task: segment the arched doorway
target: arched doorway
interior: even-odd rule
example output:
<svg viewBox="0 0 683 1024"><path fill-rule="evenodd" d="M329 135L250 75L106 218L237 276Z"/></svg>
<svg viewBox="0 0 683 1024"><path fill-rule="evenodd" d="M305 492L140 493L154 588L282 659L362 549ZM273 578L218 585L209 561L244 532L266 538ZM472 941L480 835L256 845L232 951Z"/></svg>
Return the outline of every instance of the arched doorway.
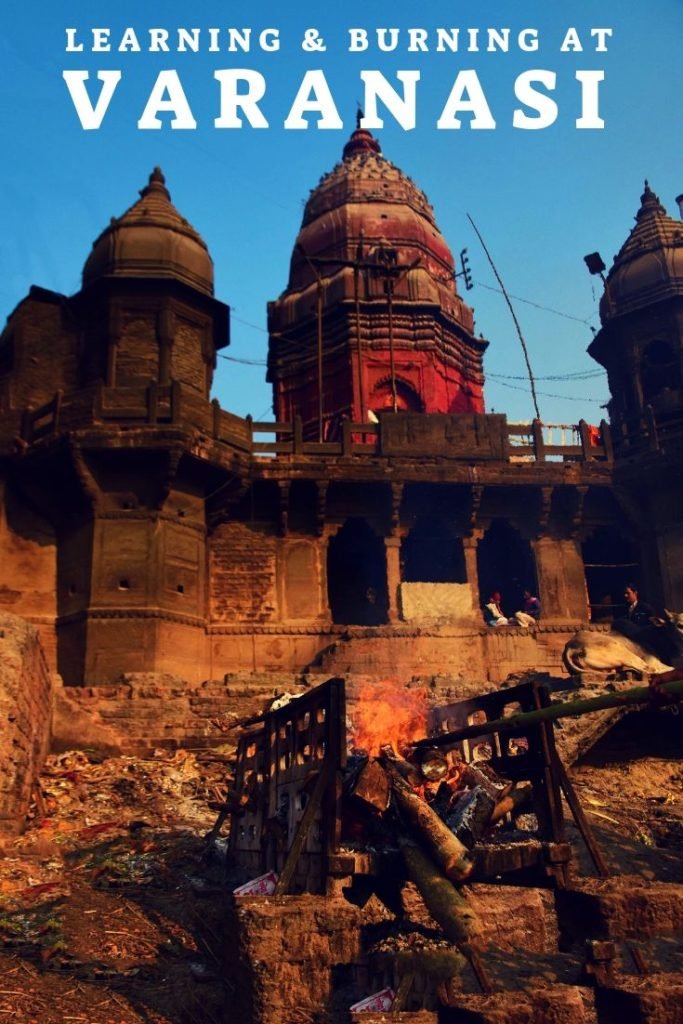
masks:
<svg viewBox="0 0 683 1024"><path fill-rule="evenodd" d="M582 545L582 551L591 621L608 621L620 615L625 603L623 595L626 583L639 583L640 571L639 553L636 544L624 535L618 527L602 525L596 527Z"/></svg>
<svg viewBox="0 0 683 1024"><path fill-rule="evenodd" d="M481 605L485 604L492 592L500 591L502 609L506 615L512 615L521 608L523 590L528 589L535 591L537 586L534 556L530 545L507 520L497 519L491 523L477 547L477 564Z"/></svg>
<svg viewBox="0 0 683 1024"><path fill-rule="evenodd" d="M396 401L396 411L423 412L423 404L419 395L410 384L400 379L395 379ZM392 386L391 378L386 378L377 382L373 389L369 399L369 408L375 414L383 410L393 409L394 399L394 390Z"/></svg>
<svg viewBox="0 0 683 1024"><path fill-rule="evenodd" d="M401 547L402 572L401 577L404 582L451 583L463 583L467 581L462 542L460 538L456 538L444 523L437 518L425 516L418 519L415 525L403 541Z"/></svg>
<svg viewBox="0 0 683 1024"><path fill-rule="evenodd" d="M385 547L382 539L378 537L364 519L350 518L329 542L327 562L328 598L333 621L340 624L379 625L387 622L388 600Z"/></svg>

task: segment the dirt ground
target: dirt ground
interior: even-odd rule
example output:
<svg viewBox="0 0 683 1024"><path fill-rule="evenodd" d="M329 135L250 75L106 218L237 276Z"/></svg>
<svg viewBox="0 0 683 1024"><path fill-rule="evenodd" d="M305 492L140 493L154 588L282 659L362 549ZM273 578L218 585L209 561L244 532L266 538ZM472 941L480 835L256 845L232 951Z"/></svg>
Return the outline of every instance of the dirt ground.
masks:
<svg viewBox="0 0 683 1024"><path fill-rule="evenodd" d="M40 780L40 789L26 832L16 840L4 841L0 869L0 1021L24 1024L220 1024L229 992L221 979L222 915L214 894L223 870L218 862L206 863L203 839L217 815L206 806L219 795L227 769L220 752L196 755L183 750L147 759L120 757L102 760L78 751L50 757Z"/></svg>
<svg viewBox="0 0 683 1024"><path fill-rule="evenodd" d="M103 759L79 751L49 757L24 835L3 842L0 860L0 1023L16 1024L221 1024L230 1018L231 980L221 966L224 917L219 897L224 868L215 852L208 863L203 839L216 817L207 804L221 795L230 750L194 753L181 750L144 759L125 757ZM683 717L661 711L635 713L622 720L571 773L584 807L615 870L680 881L683 856ZM582 869L591 872L585 851L579 851Z"/></svg>

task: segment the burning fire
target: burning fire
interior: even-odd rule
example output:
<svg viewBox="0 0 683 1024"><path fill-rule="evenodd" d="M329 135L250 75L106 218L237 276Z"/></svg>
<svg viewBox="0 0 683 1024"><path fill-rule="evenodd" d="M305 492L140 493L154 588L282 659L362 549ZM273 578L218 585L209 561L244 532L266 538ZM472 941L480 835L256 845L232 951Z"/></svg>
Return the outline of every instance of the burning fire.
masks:
<svg viewBox="0 0 683 1024"><path fill-rule="evenodd" d="M361 690L352 717L352 730L351 739L353 748L366 750L371 756L379 754L381 745L390 744L399 752L413 741L426 736L427 714L427 695L424 690L412 689L401 689L400 684L386 681L378 684L366 684Z"/></svg>

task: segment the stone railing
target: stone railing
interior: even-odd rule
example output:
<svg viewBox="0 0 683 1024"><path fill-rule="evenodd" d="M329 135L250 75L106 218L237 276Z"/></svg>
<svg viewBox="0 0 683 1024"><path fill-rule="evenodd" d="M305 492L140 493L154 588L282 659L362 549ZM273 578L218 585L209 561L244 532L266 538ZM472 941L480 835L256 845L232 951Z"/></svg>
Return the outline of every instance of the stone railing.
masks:
<svg viewBox="0 0 683 1024"><path fill-rule="evenodd" d="M296 416L291 422L264 422L236 416L222 409L216 399L209 401L192 388L174 382L163 387L153 382L147 385L111 388L98 384L67 396L60 391L38 408L23 411L20 436L27 445L62 432L101 426L174 426L199 430L205 437L229 445L245 454L264 457L313 456L328 458L348 457L437 458L474 461L546 462L551 461L612 461L613 453L610 429L605 421L594 427L582 420L577 425L545 424L538 420L525 424L508 423L504 415L467 413L455 415L402 412L381 412L377 423L361 423L341 418L327 425L320 440L317 429Z"/></svg>

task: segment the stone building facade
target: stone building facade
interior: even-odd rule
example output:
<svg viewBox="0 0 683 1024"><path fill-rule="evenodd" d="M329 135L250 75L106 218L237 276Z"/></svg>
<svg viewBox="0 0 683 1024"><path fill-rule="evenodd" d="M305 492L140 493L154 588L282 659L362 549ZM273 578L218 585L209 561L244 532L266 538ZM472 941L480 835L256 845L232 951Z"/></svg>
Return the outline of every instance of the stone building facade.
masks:
<svg viewBox="0 0 683 1024"><path fill-rule="evenodd" d="M445 672L495 680L528 667L559 669L559 650L578 625L608 615L628 578L639 578L653 603L683 609L683 503L679 500L683 398L683 233L647 187L634 227L609 274L601 310L603 326L589 350L610 374L610 424L581 424L561 437L537 421L521 428L484 411L482 359L487 342L474 334L473 312L458 293L454 260L421 190L382 156L377 140L359 127L346 146L342 160L311 194L294 248L287 288L269 307L269 362L277 423L264 426L233 415L209 397L217 351L229 342L229 309L213 295L213 266L204 242L173 205L158 168L134 205L102 232L85 264L81 291L69 297L34 287L9 317L0 345L0 606L36 624L53 667L69 685L107 685L126 672L170 672L195 682L237 671L357 670L396 677ZM544 612L537 630L486 629L480 607L490 591L498 588L511 614L524 587L538 591Z"/></svg>

